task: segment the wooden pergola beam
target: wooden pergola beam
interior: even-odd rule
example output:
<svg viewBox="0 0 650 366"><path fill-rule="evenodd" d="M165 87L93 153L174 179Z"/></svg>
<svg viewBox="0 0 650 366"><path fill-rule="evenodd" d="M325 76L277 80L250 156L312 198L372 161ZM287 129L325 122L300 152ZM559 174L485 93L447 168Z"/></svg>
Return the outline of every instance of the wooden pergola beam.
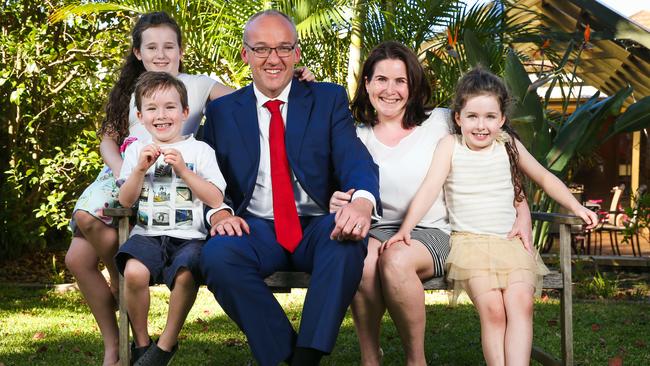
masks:
<svg viewBox="0 0 650 366"><path fill-rule="evenodd" d="M650 49L650 33L635 23L628 20L613 10L597 1L591 0L568 0L573 4L593 14L597 14L599 22L606 25L615 34L616 38L633 40L646 48Z"/></svg>

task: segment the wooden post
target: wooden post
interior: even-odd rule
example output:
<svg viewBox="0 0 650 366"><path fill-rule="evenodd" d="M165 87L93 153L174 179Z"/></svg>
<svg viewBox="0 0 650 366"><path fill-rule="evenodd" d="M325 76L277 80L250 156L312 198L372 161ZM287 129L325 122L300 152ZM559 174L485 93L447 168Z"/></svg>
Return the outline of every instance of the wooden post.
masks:
<svg viewBox="0 0 650 366"><path fill-rule="evenodd" d="M560 250L559 254L560 260L560 271L562 283L560 287L561 294L560 303L561 347L561 360L556 360L553 356L542 351L536 347L533 347L533 357L544 365L553 365L560 364L568 366L572 366L574 357L573 350L572 296L571 243L571 225L582 225L583 221L579 217L562 214L533 212L531 217L535 220L541 220L559 224L560 244Z"/></svg>
<svg viewBox="0 0 650 366"><path fill-rule="evenodd" d="M572 314L572 291L571 246L571 226L568 224L560 224L560 270L562 274L563 284L560 301L561 311L561 323L562 363L566 366L573 365L573 345Z"/></svg>
<svg viewBox="0 0 650 366"><path fill-rule="evenodd" d="M129 331L130 331L128 315L125 296L124 281L122 274L119 274L119 319L118 323L119 331L119 362L120 366L129 366L130 361ZM118 220L118 240L119 246L123 245L129 237L129 217L133 214L133 210L130 208L112 208L108 209L104 209L104 214Z"/></svg>
<svg viewBox="0 0 650 366"><path fill-rule="evenodd" d="M632 149L631 153L632 157L631 166L631 192L633 193L630 197L630 207L634 207L635 203L635 199L634 194L638 190L640 179L640 161L641 139L641 135L640 131L632 132Z"/></svg>
<svg viewBox="0 0 650 366"><path fill-rule="evenodd" d="M121 273L119 275L119 353L121 366L128 366L130 359L129 334L130 329L126 304L124 283L124 279ZM120 247L128 238L129 232L129 217L121 217L119 220L119 243Z"/></svg>

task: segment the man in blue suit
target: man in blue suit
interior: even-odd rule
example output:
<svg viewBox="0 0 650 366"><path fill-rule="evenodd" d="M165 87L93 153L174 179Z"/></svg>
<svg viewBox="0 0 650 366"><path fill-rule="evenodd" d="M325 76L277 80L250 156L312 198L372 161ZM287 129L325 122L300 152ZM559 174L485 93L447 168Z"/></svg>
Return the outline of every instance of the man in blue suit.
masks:
<svg viewBox="0 0 650 366"><path fill-rule="evenodd" d="M255 14L246 24L241 55L252 71L253 84L210 103L206 109L205 141L215 149L219 165L227 183L226 193L236 216L224 211L207 213L214 236L205 244L201 257L201 268L208 287L225 311L238 325L246 335L254 357L260 365L275 365L284 362L294 365L318 365L323 354L329 354L334 346L342 320L361 279L371 215L379 211L378 169L365 147L356 136L346 94L342 86L326 83L304 83L292 78L294 66L301 58L295 25L285 14L272 10ZM279 270L305 271L313 274L304 304L299 333L295 332L281 307L262 279ZM334 190L346 191L352 188L356 190L352 201L335 215L327 212L329 198Z"/></svg>

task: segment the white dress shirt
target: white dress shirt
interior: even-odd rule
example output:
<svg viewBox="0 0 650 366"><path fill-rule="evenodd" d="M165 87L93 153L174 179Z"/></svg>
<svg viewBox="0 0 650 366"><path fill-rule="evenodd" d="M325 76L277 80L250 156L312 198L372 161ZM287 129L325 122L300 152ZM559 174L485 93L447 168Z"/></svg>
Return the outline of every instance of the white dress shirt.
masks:
<svg viewBox="0 0 650 366"><path fill-rule="evenodd" d="M284 102L279 106L286 131L288 98L291 86L291 81L277 98L270 98L266 96L253 84L253 88L256 99L256 107L259 127L260 147L260 158L259 167L254 190L250 201L247 208L248 212L257 217L273 220L273 201L271 175L270 150L269 141L269 132L271 113L264 105L267 101L274 99ZM301 216L317 216L327 213L321 208L311 199L300 185L292 171L291 174L292 184L298 215ZM300 123L300 121L295 121L291 123Z"/></svg>
<svg viewBox="0 0 650 366"><path fill-rule="evenodd" d="M272 99L284 102L280 107L286 132L288 103L291 86L291 81L276 98L270 98L266 96L253 84L253 88L256 99L256 106L260 137L260 159L258 173L254 190L247 208L248 212L257 217L273 220L273 200L271 178L271 172L269 138L269 129L271 116L270 112L263 104ZM315 201L309 197L296 178L292 170L293 191L297 209L298 216L317 216L327 214L325 210L317 205ZM365 198L371 201L373 205L373 212L376 213L376 200L370 192L358 189L353 195L352 200L359 198ZM210 210L207 214L208 223L212 214L222 209L230 209L226 204L218 208ZM300 121L294 121L291 123L300 123ZM374 214L373 218L378 217Z"/></svg>

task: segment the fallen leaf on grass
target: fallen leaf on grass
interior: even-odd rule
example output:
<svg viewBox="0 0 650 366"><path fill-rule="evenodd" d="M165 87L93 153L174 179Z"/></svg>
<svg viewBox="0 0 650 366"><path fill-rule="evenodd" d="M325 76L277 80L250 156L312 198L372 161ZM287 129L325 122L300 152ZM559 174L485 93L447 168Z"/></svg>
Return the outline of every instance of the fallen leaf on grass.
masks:
<svg viewBox="0 0 650 366"><path fill-rule="evenodd" d="M646 346L646 342L642 340L635 340L634 345L639 348L645 348Z"/></svg>
<svg viewBox="0 0 650 366"><path fill-rule="evenodd" d="M202 332L204 333L208 332L209 328L207 325L204 325L202 328Z"/></svg>
<svg viewBox="0 0 650 366"><path fill-rule="evenodd" d="M600 345L604 347L606 346L606 340L604 338L600 337L599 340Z"/></svg>
<svg viewBox="0 0 650 366"><path fill-rule="evenodd" d="M601 328L600 324L596 323L593 323L591 326L591 330L594 332L596 332L600 330Z"/></svg>
<svg viewBox="0 0 650 366"><path fill-rule="evenodd" d="M47 351L48 349L49 348L45 345L40 346L37 350L36 353L43 353Z"/></svg>
<svg viewBox="0 0 650 366"><path fill-rule="evenodd" d="M550 327L554 327L558 325L558 320L556 319L549 319L547 322L548 326Z"/></svg>
<svg viewBox="0 0 650 366"><path fill-rule="evenodd" d="M204 319L198 318L194 321L198 324L204 324L207 322L203 320Z"/></svg>
<svg viewBox="0 0 650 366"><path fill-rule="evenodd" d="M44 339L45 337L45 333L41 332L37 332L33 335L32 339L37 340Z"/></svg>
<svg viewBox="0 0 650 366"><path fill-rule="evenodd" d="M212 312L208 309L204 309L206 310L203 310L203 314L208 315L208 317L211 313Z"/></svg>
<svg viewBox="0 0 650 366"><path fill-rule="evenodd" d="M234 347L232 346L240 347L245 345L245 341L244 343L241 339L235 338L229 338L224 341L224 344L229 347Z"/></svg>
<svg viewBox="0 0 650 366"><path fill-rule="evenodd" d="M608 361L608 366L621 366L623 365L623 361L621 357L617 356L616 357L610 358Z"/></svg>
<svg viewBox="0 0 650 366"><path fill-rule="evenodd" d="M75 347L72 348L72 352L77 353L81 352L80 351L80 350L79 348L75 346Z"/></svg>

